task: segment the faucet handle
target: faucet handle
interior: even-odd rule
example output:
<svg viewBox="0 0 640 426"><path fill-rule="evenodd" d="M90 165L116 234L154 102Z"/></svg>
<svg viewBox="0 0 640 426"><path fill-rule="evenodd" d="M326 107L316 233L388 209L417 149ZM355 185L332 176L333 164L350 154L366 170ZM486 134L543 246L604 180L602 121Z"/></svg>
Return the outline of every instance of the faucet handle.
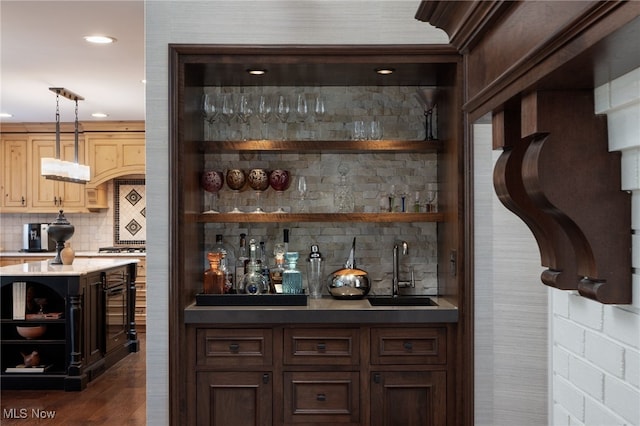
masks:
<svg viewBox="0 0 640 426"><path fill-rule="evenodd" d="M412 265L410 268L410 284L411 288L415 288L415 283L414 268Z"/></svg>

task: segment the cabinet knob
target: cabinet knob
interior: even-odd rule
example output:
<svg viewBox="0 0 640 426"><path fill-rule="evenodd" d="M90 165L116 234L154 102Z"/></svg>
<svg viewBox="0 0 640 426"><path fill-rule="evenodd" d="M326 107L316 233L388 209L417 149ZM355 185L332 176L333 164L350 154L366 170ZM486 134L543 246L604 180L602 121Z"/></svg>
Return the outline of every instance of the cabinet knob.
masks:
<svg viewBox="0 0 640 426"><path fill-rule="evenodd" d="M270 375L268 373L264 373L262 377L263 384L268 384L270 379Z"/></svg>
<svg viewBox="0 0 640 426"><path fill-rule="evenodd" d="M412 343L413 342L407 341L403 343L404 350L411 351L413 347Z"/></svg>
<svg viewBox="0 0 640 426"><path fill-rule="evenodd" d="M21 205L24 205L22 206L26 205L26 200L24 196L22 196L21 199Z"/></svg>
<svg viewBox="0 0 640 426"><path fill-rule="evenodd" d="M241 346L237 343L231 343L229 346L229 350L232 352L238 352L240 347Z"/></svg>
<svg viewBox="0 0 640 426"><path fill-rule="evenodd" d="M318 401L322 402L326 401L326 395L324 394L317 394L316 399Z"/></svg>
<svg viewBox="0 0 640 426"><path fill-rule="evenodd" d="M326 351L326 344L324 343L318 343L317 345L317 349L319 352L323 352Z"/></svg>
<svg viewBox="0 0 640 426"><path fill-rule="evenodd" d="M374 373L373 375L373 379L374 383L379 384L381 383L381 377L380 373Z"/></svg>

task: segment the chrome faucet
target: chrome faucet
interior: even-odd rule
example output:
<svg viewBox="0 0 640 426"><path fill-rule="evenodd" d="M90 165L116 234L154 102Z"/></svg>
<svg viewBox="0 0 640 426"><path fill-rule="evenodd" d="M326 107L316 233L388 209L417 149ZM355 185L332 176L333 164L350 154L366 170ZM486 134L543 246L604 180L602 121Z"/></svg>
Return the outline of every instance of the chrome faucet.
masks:
<svg viewBox="0 0 640 426"><path fill-rule="evenodd" d="M400 255L407 255L409 251L408 244L406 241L399 241L394 244L393 251L393 268L392 291L392 297L398 296L398 292L400 287L415 287L415 284L413 268L411 268L411 277L410 281L400 281L399 277L400 273L399 271L400 269ZM400 249L403 251L400 254Z"/></svg>

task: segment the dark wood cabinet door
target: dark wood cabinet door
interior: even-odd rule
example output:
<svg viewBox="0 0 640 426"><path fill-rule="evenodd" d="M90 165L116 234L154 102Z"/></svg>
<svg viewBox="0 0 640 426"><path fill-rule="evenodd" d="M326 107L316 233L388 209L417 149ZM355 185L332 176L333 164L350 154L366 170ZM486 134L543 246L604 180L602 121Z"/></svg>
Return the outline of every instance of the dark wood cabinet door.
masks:
<svg viewBox="0 0 640 426"><path fill-rule="evenodd" d="M200 372L197 376L197 393L196 397L197 413L197 425L224 426L272 426L272 373L268 372Z"/></svg>
<svg viewBox="0 0 640 426"><path fill-rule="evenodd" d="M100 360L104 355L104 310L103 283L99 274L88 276L84 305L85 325L84 339L85 337L85 348L84 346L86 360L85 365L90 365Z"/></svg>
<svg viewBox="0 0 640 426"><path fill-rule="evenodd" d="M441 371L427 372L374 372L371 377L371 426L442 426L446 424L446 373Z"/></svg>

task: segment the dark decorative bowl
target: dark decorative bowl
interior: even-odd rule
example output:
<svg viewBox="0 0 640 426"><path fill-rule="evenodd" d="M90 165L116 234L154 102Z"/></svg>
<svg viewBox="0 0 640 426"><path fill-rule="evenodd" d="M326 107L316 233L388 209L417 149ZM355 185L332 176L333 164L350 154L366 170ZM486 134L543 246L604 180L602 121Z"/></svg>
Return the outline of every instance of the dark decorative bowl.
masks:
<svg viewBox="0 0 640 426"><path fill-rule="evenodd" d="M219 191L223 186L224 180L222 171L208 170L202 173L201 180L201 184L204 190L208 192L215 193Z"/></svg>
<svg viewBox="0 0 640 426"><path fill-rule="evenodd" d="M226 174L226 181L227 185L231 190L236 191L240 191L246 188L247 180L247 175L243 170L239 169L229 169Z"/></svg>

